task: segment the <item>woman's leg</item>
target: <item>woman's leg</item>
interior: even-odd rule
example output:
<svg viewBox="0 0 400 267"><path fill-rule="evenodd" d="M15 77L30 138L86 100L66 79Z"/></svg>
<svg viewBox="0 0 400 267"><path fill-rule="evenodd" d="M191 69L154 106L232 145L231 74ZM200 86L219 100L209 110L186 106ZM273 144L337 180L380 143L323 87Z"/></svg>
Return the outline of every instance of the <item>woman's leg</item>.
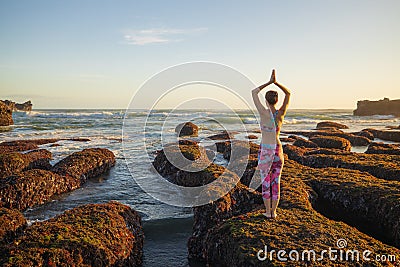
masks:
<svg viewBox="0 0 400 267"><path fill-rule="evenodd" d="M273 217L276 217L276 210L278 206L280 197L280 179L283 166L284 159L283 158L283 152L281 148L277 148L277 153L274 155L276 156L271 170L271 182L272 196L271 194L272 202L271 200L272 207L271 211Z"/></svg>
<svg viewBox="0 0 400 267"><path fill-rule="evenodd" d="M271 188L271 178L270 174L267 173L264 178L262 184L262 196L266 211L265 215L268 217L272 217L271 206L271 196L270 192Z"/></svg>
<svg viewBox="0 0 400 267"><path fill-rule="evenodd" d="M274 145L262 144L261 143L260 148L258 155L258 166L260 173L262 184L262 196L266 211L265 215L268 217L272 217L271 208L271 183L272 181L270 172L271 164L273 161L274 156L276 147Z"/></svg>

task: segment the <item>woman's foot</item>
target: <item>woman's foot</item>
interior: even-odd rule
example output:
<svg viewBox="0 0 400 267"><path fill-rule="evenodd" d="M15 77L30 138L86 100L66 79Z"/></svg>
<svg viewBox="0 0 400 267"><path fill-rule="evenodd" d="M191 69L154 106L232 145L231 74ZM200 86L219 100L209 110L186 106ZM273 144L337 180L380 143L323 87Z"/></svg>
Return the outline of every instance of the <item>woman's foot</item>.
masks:
<svg viewBox="0 0 400 267"><path fill-rule="evenodd" d="M272 217L270 217L275 219L277 217L277 213L273 212L275 213L272 213Z"/></svg>
<svg viewBox="0 0 400 267"><path fill-rule="evenodd" d="M262 213L263 215L269 219L273 218L271 213L264 212L266 213Z"/></svg>

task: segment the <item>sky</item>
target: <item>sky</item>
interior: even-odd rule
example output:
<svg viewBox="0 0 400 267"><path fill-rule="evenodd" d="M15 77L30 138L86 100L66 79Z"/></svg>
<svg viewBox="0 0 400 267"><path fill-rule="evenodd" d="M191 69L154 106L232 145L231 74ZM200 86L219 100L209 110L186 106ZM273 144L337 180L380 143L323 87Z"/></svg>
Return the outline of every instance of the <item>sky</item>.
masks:
<svg viewBox="0 0 400 267"><path fill-rule="evenodd" d="M114 108L123 109L129 106L131 100L148 80L167 68L189 62L214 62L235 69L257 86L268 81L272 69L276 69L278 81L292 90L290 108L337 108L354 109L358 100L377 100L387 97L391 99L400 99L400 15L400 1L345 1L341 0L277 1L127 1L76 0L62 1L4 1L0 2L0 99L11 99L20 103L31 99L36 109L53 108L83 109L88 108ZM204 97L209 97L211 103L215 94L221 94L221 90L212 90L217 86L207 85L187 86L179 92L180 97L165 97L160 108L176 107L178 100L184 102L199 97L193 92L202 91ZM250 88L231 88L244 101L235 101L226 96L227 105L232 108L246 108L244 102L253 107ZM142 95L134 108L149 108L154 106L154 97L166 92L171 88L155 88ZM209 108L206 101L198 101L193 108ZM279 91L273 84L270 89ZM280 101L283 95L280 91Z"/></svg>

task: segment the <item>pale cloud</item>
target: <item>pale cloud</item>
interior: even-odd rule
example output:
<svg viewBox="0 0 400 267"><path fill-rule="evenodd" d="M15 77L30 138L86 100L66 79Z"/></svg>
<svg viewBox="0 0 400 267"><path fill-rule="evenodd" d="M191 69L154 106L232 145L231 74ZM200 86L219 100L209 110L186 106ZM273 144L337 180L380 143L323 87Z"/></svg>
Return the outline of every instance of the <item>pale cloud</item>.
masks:
<svg viewBox="0 0 400 267"><path fill-rule="evenodd" d="M163 43L178 42L184 40L184 36L185 37L189 35L202 33L207 31L207 28L180 29L172 28L151 28L153 29L132 30L128 30L124 31L124 38L126 43L136 45L143 45L155 43Z"/></svg>

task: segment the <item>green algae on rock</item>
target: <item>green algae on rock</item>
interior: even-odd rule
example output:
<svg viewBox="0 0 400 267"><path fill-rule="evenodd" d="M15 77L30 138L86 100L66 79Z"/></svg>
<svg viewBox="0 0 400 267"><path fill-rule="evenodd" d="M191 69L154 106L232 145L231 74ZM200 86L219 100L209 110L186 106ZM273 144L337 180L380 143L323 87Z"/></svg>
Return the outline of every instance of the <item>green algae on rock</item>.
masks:
<svg viewBox="0 0 400 267"><path fill-rule="evenodd" d="M9 243L22 233L26 226L27 226L27 222L25 218L21 212L17 210L13 209L8 209L0 206L0 246Z"/></svg>
<svg viewBox="0 0 400 267"><path fill-rule="evenodd" d="M324 122L319 122L316 127L317 129L324 128L329 128L344 129L348 129L350 128L346 125L331 121L322 121Z"/></svg>
<svg viewBox="0 0 400 267"><path fill-rule="evenodd" d="M61 176L51 171L36 169L31 169L33 170L24 171L18 174L10 176L5 179L3 179L0 185L0 206L10 208L21 210L25 210L30 207L43 204L49 200L54 196L76 189L80 187L80 180L70 176Z"/></svg>
<svg viewBox="0 0 400 267"><path fill-rule="evenodd" d="M137 212L127 206L117 202L111 202L104 204L90 204L77 207L47 221L34 223L25 230L24 235L18 238L6 248L6 257L1 259L3 266L119 266L138 266L142 264L143 231L140 217Z"/></svg>
<svg viewBox="0 0 400 267"><path fill-rule="evenodd" d="M22 171L32 169L43 169L47 170L51 168L50 162L49 162L52 156L50 152L44 149L38 149L24 154L16 152L4 153L0 154L0 178L4 178L9 176L13 174L16 174Z"/></svg>
<svg viewBox="0 0 400 267"><path fill-rule="evenodd" d="M396 144L386 144L379 142L374 142L370 144L365 152L367 154L385 154L396 155L400 155L400 145Z"/></svg>
<svg viewBox="0 0 400 267"><path fill-rule="evenodd" d="M73 154L67 157L54 166L51 171L43 170L51 168L49 161L51 153L46 150L40 149L23 154L16 152L0 154L0 174L2 178L0 186L0 206L22 210L38 205L43 204L54 196L77 189L89 178L97 176L109 170L115 163L115 157L113 153L107 149L97 148L90 148Z"/></svg>
<svg viewBox="0 0 400 267"><path fill-rule="evenodd" d="M351 143L347 139L335 136L319 136L318 135L310 137L309 141L313 142L315 144L319 147L324 148L332 148L339 149L347 151L351 151Z"/></svg>
<svg viewBox="0 0 400 267"><path fill-rule="evenodd" d="M62 176L70 176L79 180L80 178L81 184L85 183L87 179L97 176L107 171L115 165L115 155L110 150L103 148L89 148L78 152L76 152L63 159L54 166L53 165L52 171Z"/></svg>
<svg viewBox="0 0 400 267"><path fill-rule="evenodd" d="M318 146L317 144L309 140L299 137L297 137L295 141L293 143L294 146L310 148L317 148Z"/></svg>
<svg viewBox="0 0 400 267"><path fill-rule="evenodd" d="M366 146L370 143L370 139L366 137L350 133L346 133L340 130L334 129L325 130L319 129L321 130L313 131L282 131L282 133L290 134L295 135L300 135L305 136L310 138L310 137L318 135L323 136L333 136L340 137L346 139L350 141L351 145L356 146Z"/></svg>
<svg viewBox="0 0 400 267"><path fill-rule="evenodd" d="M22 140L6 141L0 143L0 154L10 152L19 152L31 150L36 149L38 149L38 146L46 144L53 143L64 140L82 142L86 142L91 140L87 138L43 138L41 139L26 139Z"/></svg>
<svg viewBox="0 0 400 267"><path fill-rule="evenodd" d="M377 138L388 141L400 142L400 131L398 130L383 130L369 129L365 129L362 131L367 131L372 133L373 134L375 138Z"/></svg>
<svg viewBox="0 0 400 267"><path fill-rule="evenodd" d="M191 122L183 122L185 123L178 124L175 129L175 133L176 132L178 136L194 136L192 137L198 136L198 126Z"/></svg>
<svg viewBox="0 0 400 267"><path fill-rule="evenodd" d="M288 144L284 146L284 151L290 159L292 159L304 165L316 168L334 167L348 169L358 170L367 172L376 177L387 180L395 180L400 181L400 155L373 154L357 153L347 152L340 154L335 151L323 150L329 153L317 153L319 152L323 152L318 149L309 149L296 147L292 145Z"/></svg>
<svg viewBox="0 0 400 267"><path fill-rule="evenodd" d="M267 245L269 251L283 249L287 252L291 250L313 250L318 253L330 247L337 250L336 241L342 238L346 239L349 249L356 249L361 252L367 249L375 253L395 255L397 260L400 255L400 251L373 238L344 223L328 219L313 209L313 205L317 203L322 196L314 192L311 181L317 183L319 179L325 179L327 173L336 178L332 181L332 185L340 183L345 186L347 179L341 179L345 173L355 181L358 177L355 173L363 174L355 171L332 169L315 169L303 166L291 160L286 159L282 182L282 197L278 212L278 218L274 220L267 220L261 213L260 207L253 206L251 211L232 216L210 226L203 238L201 256L211 266L286 266L289 262L279 261L276 257L262 261L257 258L257 253ZM327 266L359 266L363 263L369 266L383 266L378 262L354 261L350 262L342 261L330 261L326 259L321 261L296 261L291 264L298 266ZM352 192L342 191L343 203L347 203ZM394 227L400 214L392 212L389 216L393 216L391 221ZM366 204L373 208L376 203L372 200ZM202 217L205 221L212 216L212 213ZM380 213L370 214L376 220ZM391 233L395 235L398 230L392 229ZM356 195L353 200L359 198L363 195ZM386 205L387 209L381 212L389 211L390 206ZM351 212L350 208L341 212ZM396 183L398 182L382 181L388 183ZM214 215L222 212L217 210ZM354 208L360 207L354 204ZM332 178L328 176L328 181ZM339 191L344 189L339 187ZM381 208L386 206L381 204ZM250 206L243 203L244 206Z"/></svg>

